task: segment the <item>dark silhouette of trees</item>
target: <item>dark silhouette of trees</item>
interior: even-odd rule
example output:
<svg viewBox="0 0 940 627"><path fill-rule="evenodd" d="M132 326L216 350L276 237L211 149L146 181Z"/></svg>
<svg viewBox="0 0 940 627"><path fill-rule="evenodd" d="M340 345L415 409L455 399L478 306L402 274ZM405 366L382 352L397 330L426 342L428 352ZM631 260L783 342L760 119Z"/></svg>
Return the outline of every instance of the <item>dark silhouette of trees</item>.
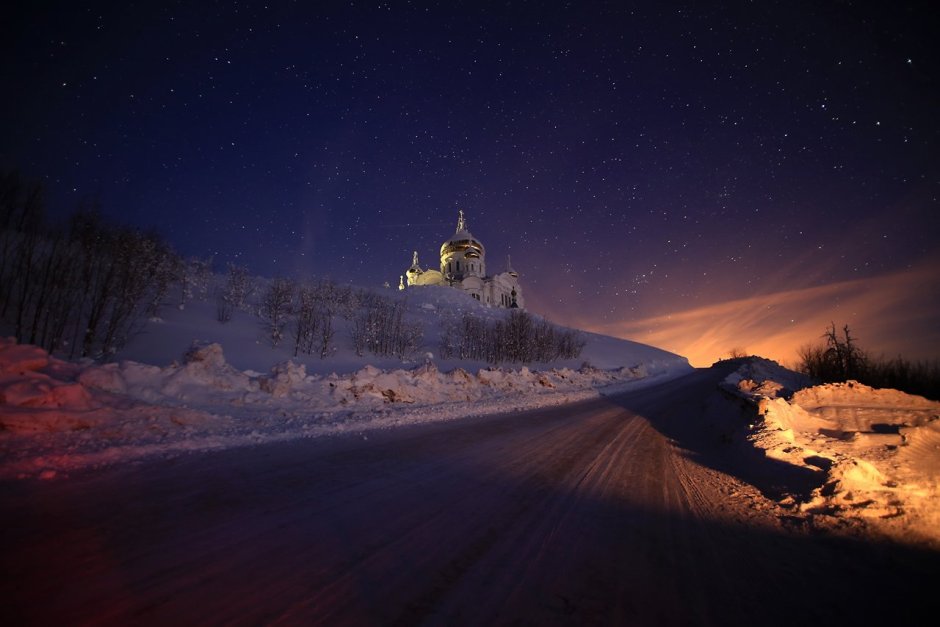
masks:
<svg viewBox="0 0 940 627"><path fill-rule="evenodd" d="M335 352L334 340L335 334L334 317L339 316L348 319L356 309L359 298L349 286L339 286L330 280L324 279L315 284L302 284L295 290L296 296L291 310L292 316L289 325L295 339L294 355L318 353L322 360Z"/></svg>
<svg viewBox="0 0 940 627"><path fill-rule="evenodd" d="M440 348L441 357L479 360L494 363L515 362L519 363L550 362L559 359L571 359L579 356L585 344L583 336L575 330L556 327L544 319L536 318L522 310L511 310L506 318L488 322L470 314L464 315L462 319L446 327L442 336Z"/></svg>
<svg viewBox="0 0 940 627"><path fill-rule="evenodd" d="M860 348L848 325L844 325L839 333L833 322L823 335L825 344L805 345L798 349L799 362L796 369L822 382L838 382L853 380L874 387L896 389L934 399L940 400L940 361L913 362L900 357L894 359L874 358Z"/></svg>
<svg viewBox="0 0 940 627"><path fill-rule="evenodd" d="M392 356L404 359L414 354L420 345L423 334L423 327L419 322L408 320L403 302L372 293L362 293L358 309L352 318L351 336L356 354L362 356L366 350L377 356Z"/></svg>
<svg viewBox="0 0 940 627"><path fill-rule="evenodd" d="M185 304L198 296L204 299L208 296L212 274L212 258L204 259L193 257L175 264L177 273L175 279L180 289L180 296L178 307L181 310L185 308Z"/></svg>
<svg viewBox="0 0 940 627"><path fill-rule="evenodd" d="M801 368L806 374L823 381L844 381L850 379L858 379L863 376L868 364L868 359L858 346L855 339L852 335L848 325L844 325L840 336L833 322L822 337L826 340L825 345L807 345L800 348L798 354L801 360Z"/></svg>
<svg viewBox="0 0 940 627"><path fill-rule="evenodd" d="M295 286L293 282L288 279L280 278L275 278L270 284L262 296L260 307L260 314L268 335L271 340L273 346L278 346L284 335L285 329L292 310L292 304Z"/></svg>
<svg viewBox="0 0 940 627"><path fill-rule="evenodd" d="M223 324L230 320L234 310L247 308L255 291L254 280L245 266L229 263L227 267L228 272L226 283L217 293L217 320Z"/></svg>
<svg viewBox="0 0 940 627"><path fill-rule="evenodd" d="M47 224L44 218L42 188L38 183L24 182L17 173L0 174L0 317L12 325L17 341L39 345L50 351L72 357L103 358L118 350L128 339L144 313L156 315L174 279L174 270L180 262L177 256L158 235L115 225L104 219L95 203L86 203L73 214L64 228Z"/></svg>

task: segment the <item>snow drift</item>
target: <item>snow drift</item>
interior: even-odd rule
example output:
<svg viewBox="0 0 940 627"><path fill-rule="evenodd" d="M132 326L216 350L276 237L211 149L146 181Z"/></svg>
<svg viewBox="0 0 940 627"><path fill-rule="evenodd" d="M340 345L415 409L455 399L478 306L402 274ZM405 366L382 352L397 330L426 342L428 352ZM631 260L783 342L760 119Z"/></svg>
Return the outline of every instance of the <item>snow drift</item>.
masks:
<svg viewBox="0 0 940 627"><path fill-rule="evenodd" d="M155 455L170 455L187 450L206 450L301 437L307 437L517 410L580 400L681 374L691 369L683 358L652 349L661 357L625 367L604 370L587 365L577 369L565 367L542 370L483 368L474 373L458 367L443 373L430 358L414 368L380 369L369 364L347 374L309 374L304 364L289 360L275 364L266 374L238 369L227 363L222 347L216 343L193 345L180 362L160 367L127 360L110 364L70 363L54 358L35 346L19 345L12 338L0 340L0 476L53 478L64 471Z"/></svg>
<svg viewBox="0 0 940 627"><path fill-rule="evenodd" d="M756 406L757 420L749 426L747 439L770 458L821 473L820 486L806 499L785 499L804 512L819 517L856 517L874 521L889 532L905 533L909 530L935 540L940 540L940 481L940 403L889 389L874 389L854 381L815 385L806 377L783 368L774 362L759 358L751 358L721 383L724 390L748 400Z"/></svg>

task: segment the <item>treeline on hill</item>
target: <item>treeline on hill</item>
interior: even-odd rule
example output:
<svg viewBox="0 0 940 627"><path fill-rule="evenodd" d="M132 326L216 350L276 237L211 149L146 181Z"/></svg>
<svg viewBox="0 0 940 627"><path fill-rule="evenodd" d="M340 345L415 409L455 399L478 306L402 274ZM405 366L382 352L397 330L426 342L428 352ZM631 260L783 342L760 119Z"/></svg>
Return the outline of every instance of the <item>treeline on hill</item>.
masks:
<svg viewBox="0 0 940 627"><path fill-rule="evenodd" d="M366 352L378 356L404 359L413 355L420 347L424 332L422 324L407 317L404 302L369 291L338 285L328 280L311 283L296 282L289 279L279 278L272 280L260 296L258 313L264 322L269 339L275 347L290 339L294 355L311 354L326 358L336 351L335 316L346 321L353 348L360 357ZM581 334L569 329L560 329L521 310L512 310L506 320L487 322L468 313L458 322L444 325L439 355L445 359L455 357L496 363L517 362L521 363L544 362L578 357L585 344ZM230 265L228 281L218 297L219 320L226 323L233 307L237 307L251 289L245 287L246 276L244 270Z"/></svg>
<svg viewBox="0 0 940 627"><path fill-rule="evenodd" d="M0 317L12 325L17 341L38 345L49 351L74 357L102 358L119 349L127 340L144 314L155 315L173 283L181 283L185 295L211 272L208 263L195 261L190 264L184 263L158 235L110 224L92 205L81 207L70 216L65 226L51 225L45 218L41 183L25 181L16 173L0 173Z"/></svg>
<svg viewBox="0 0 940 627"><path fill-rule="evenodd" d="M334 317L347 321L353 348L360 357L367 351L377 356L407 358L419 348L423 334L422 324L406 319L404 303L366 290L358 290L324 279L314 283L297 282L283 278L275 278L261 294L258 313L264 322L268 336L274 346L278 346L286 338L291 338L294 357L300 354L315 354L325 359L336 351ZM222 312L229 312L243 292L243 270L230 265L228 283L217 299L220 322L228 321Z"/></svg>
<svg viewBox="0 0 940 627"><path fill-rule="evenodd" d="M798 370L824 382L838 382L853 380L876 388L891 388L940 401L940 362L913 362L899 357L895 359L874 358L859 347L848 326L844 325L840 334L833 322L823 336L825 343L805 345L798 350L799 361Z"/></svg>
<svg viewBox="0 0 940 627"><path fill-rule="evenodd" d="M516 362L522 363L549 362L559 359L571 359L579 357L585 343L583 336L575 330L558 328L543 319L536 319L525 311L513 309L506 320L486 321L467 313L462 319L445 327L441 340L440 354L443 359L453 357L485 361L491 363Z"/></svg>

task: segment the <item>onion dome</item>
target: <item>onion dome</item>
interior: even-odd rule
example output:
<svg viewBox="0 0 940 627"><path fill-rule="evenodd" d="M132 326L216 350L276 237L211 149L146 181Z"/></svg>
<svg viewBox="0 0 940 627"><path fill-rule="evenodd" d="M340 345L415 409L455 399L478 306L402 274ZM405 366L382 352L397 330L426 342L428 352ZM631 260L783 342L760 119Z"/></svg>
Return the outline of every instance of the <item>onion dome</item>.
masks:
<svg viewBox="0 0 940 627"><path fill-rule="evenodd" d="M413 261L411 266L406 270L405 275L407 277L408 285L412 285L416 284L418 277L424 273L424 271L419 264L417 251L413 251Z"/></svg>
<svg viewBox="0 0 940 627"><path fill-rule="evenodd" d="M415 275L423 273L423 271L420 267L418 259L418 255L417 251L413 251L413 260L412 264L407 271L408 274L415 274Z"/></svg>
<svg viewBox="0 0 940 627"><path fill-rule="evenodd" d="M480 259L485 253L484 246L469 231L467 227L465 218L462 210L460 210L457 227L455 234L442 244L440 254L442 259L449 255L460 253L464 259Z"/></svg>

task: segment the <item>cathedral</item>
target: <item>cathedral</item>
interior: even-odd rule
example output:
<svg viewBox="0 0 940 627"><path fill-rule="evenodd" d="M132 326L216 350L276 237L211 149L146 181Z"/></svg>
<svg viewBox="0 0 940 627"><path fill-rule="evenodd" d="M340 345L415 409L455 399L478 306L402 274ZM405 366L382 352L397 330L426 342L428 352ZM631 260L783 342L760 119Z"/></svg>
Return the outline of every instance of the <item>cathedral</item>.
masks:
<svg viewBox="0 0 940 627"><path fill-rule="evenodd" d="M437 285L448 286L463 290L479 301L490 306L510 308L524 308L524 303L517 274L512 268L507 257L507 267L505 271L489 277L486 272L485 249L482 243L469 232L462 209L459 213L456 233L442 244L440 251L440 270L421 268L418 261L418 253L414 251L412 264L400 278L399 290L424 285Z"/></svg>

